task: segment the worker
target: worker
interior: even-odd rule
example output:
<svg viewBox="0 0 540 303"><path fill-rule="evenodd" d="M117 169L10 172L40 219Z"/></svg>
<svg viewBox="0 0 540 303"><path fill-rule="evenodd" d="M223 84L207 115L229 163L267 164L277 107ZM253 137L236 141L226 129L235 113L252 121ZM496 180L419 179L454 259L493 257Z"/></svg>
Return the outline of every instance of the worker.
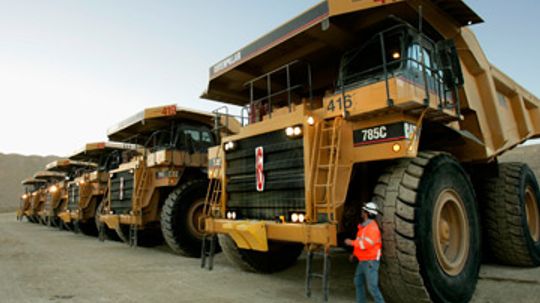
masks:
<svg viewBox="0 0 540 303"><path fill-rule="evenodd" d="M358 262L354 278L356 293L356 302L361 303L366 302L365 285L366 283L369 292L376 303L385 302L378 285L379 275L378 276L382 246L381 233L378 225L375 219L378 212L377 204L373 202L368 202L362 208L361 217L362 221L358 226L357 238L354 240L348 239L344 240L346 245L354 247L353 255L357 258Z"/></svg>

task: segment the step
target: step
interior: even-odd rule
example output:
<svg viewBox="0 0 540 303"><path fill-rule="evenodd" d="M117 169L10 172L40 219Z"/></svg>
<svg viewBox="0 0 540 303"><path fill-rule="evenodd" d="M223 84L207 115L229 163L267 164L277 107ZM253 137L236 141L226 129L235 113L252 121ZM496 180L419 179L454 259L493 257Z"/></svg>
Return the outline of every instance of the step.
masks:
<svg viewBox="0 0 540 303"><path fill-rule="evenodd" d="M324 187L328 187L333 186L333 183L329 183L331 184L315 184L314 186L318 188Z"/></svg>
<svg viewBox="0 0 540 303"><path fill-rule="evenodd" d="M321 146L320 149L330 149L335 148L333 149L338 148L334 145L324 145L326 146Z"/></svg>
<svg viewBox="0 0 540 303"><path fill-rule="evenodd" d="M310 277L318 278L322 278L320 279L324 278L325 275L324 274L316 273L310 273L310 275L309 273Z"/></svg>

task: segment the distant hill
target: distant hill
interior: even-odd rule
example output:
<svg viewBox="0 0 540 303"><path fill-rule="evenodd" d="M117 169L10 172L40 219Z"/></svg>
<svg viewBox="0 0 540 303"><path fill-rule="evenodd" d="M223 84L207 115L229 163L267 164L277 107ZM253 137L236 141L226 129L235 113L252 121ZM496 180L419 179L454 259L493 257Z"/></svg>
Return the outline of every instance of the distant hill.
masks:
<svg viewBox="0 0 540 303"><path fill-rule="evenodd" d="M23 188L21 185L21 181L26 178L31 177L36 171L44 169L46 164L55 160L59 157L51 156L44 157L40 156L26 156L15 154L4 154L0 153L0 212L5 212L14 211L18 208L21 194L23 193Z"/></svg>

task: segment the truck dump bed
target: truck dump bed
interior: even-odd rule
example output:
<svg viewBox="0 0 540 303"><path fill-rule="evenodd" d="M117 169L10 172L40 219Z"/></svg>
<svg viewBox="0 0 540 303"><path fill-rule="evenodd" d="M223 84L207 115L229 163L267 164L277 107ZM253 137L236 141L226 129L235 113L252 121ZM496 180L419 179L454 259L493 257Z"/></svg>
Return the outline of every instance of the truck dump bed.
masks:
<svg viewBox="0 0 540 303"><path fill-rule="evenodd" d="M211 128L214 127L214 115L201 111L181 107L174 105L169 105L146 109L124 120L108 129L107 134L110 140L122 142L134 142L140 144L144 144L146 139L155 131L166 128L170 125L171 121L178 120L188 120L205 124ZM228 117L222 117L220 123L228 126L228 131L233 132L237 131L239 127L239 122L232 118Z"/></svg>
<svg viewBox="0 0 540 303"><path fill-rule="evenodd" d="M95 143L88 143L80 149L75 151L68 157L70 160L91 162L94 163L99 163L103 156L115 151L133 150L134 151L141 150L143 147L139 145L119 142L97 142Z"/></svg>
<svg viewBox="0 0 540 303"><path fill-rule="evenodd" d="M61 160L56 160L46 165L45 169L48 171L54 172L69 173L75 170L80 169L94 169L98 166L94 163L86 162L67 159L59 159Z"/></svg>
<svg viewBox="0 0 540 303"><path fill-rule="evenodd" d="M440 0L434 1L418 0L374 1L370 0L348 1L328 0L322 2L219 62L210 68L210 79L208 89L201 97L242 106L250 103L250 88L245 84L290 62L298 61L310 63L313 96L324 96L329 90L335 90L341 58L345 52L356 47L381 29L403 22L416 26L419 22L419 15L423 15L422 30L425 34L438 40L453 39L456 45L465 83L459 90L462 120L447 126L478 140L466 140L465 144L451 151L463 161L486 161L527 140L540 135L540 100L492 65L487 59L472 31L464 27L484 21L461 0Z"/></svg>

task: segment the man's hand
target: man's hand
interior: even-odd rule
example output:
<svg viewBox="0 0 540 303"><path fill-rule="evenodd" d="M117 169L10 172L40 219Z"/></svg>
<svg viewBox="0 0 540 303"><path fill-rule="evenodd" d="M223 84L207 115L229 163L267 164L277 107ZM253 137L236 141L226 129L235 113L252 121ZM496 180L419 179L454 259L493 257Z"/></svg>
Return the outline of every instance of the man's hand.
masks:
<svg viewBox="0 0 540 303"><path fill-rule="evenodd" d="M350 254L348 260L349 258L349 262L352 262L350 263L354 262L355 257L354 254Z"/></svg>
<svg viewBox="0 0 540 303"><path fill-rule="evenodd" d="M353 241L350 239L345 239L344 243L346 244L344 245L350 246L354 246Z"/></svg>

